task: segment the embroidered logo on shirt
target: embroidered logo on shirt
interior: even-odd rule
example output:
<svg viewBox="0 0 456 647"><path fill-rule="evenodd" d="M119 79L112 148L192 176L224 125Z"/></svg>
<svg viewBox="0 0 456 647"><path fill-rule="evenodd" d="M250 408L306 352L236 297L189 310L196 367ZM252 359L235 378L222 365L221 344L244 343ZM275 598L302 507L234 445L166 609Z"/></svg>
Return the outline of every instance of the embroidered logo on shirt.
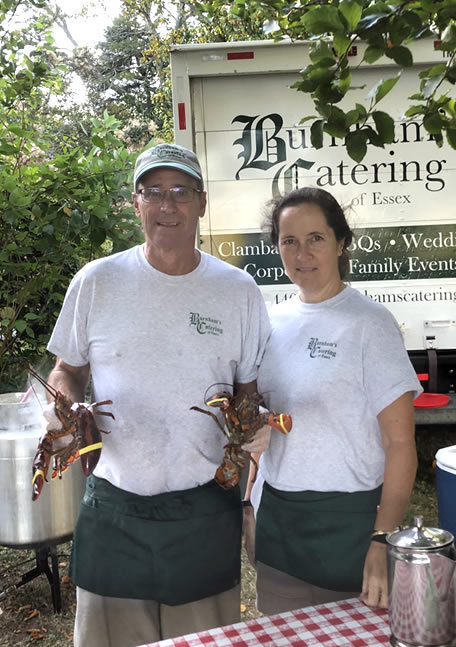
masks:
<svg viewBox="0 0 456 647"><path fill-rule="evenodd" d="M320 341L318 338L311 338L307 348L310 352L310 357L314 358L321 357L319 358L331 359L336 357L336 353L337 343Z"/></svg>
<svg viewBox="0 0 456 647"><path fill-rule="evenodd" d="M191 312L190 315L190 321L189 325L194 326L199 334L210 334L215 336L219 336L223 334L223 330L221 326L222 322L220 320L209 317L202 317L199 313Z"/></svg>

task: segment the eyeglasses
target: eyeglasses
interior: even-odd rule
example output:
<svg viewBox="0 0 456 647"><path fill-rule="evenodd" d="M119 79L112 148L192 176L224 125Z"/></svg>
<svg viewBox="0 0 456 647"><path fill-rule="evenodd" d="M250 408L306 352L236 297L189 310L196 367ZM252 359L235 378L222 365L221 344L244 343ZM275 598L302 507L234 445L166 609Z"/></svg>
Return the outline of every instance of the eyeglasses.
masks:
<svg viewBox="0 0 456 647"><path fill-rule="evenodd" d="M147 187L142 189L138 189L137 193L142 195L142 199L147 203L154 204L160 204L164 199L168 193L176 203L188 203L192 201L195 193L202 193L201 190L189 187L173 187L167 190L163 190L155 187Z"/></svg>

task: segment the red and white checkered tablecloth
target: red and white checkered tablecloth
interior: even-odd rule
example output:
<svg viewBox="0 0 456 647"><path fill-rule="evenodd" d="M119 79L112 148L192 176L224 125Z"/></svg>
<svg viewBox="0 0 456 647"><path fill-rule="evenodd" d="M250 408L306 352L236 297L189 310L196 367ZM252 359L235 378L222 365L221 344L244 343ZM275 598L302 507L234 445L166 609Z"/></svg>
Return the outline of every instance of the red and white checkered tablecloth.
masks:
<svg viewBox="0 0 456 647"><path fill-rule="evenodd" d="M391 633L386 610L369 608L356 598L297 610L267 617L262 617L248 621L152 643L141 647L287 647L310 647L322 645L328 647L348 646L353 647L372 647L388 644Z"/></svg>

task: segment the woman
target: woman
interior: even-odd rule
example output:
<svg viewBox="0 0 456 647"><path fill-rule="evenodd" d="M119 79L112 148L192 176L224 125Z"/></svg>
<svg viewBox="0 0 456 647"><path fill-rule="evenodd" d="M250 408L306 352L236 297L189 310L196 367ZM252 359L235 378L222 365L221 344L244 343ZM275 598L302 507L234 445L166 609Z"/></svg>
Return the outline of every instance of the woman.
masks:
<svg viewBox="0 0 456 647"><path fill-rule="evenodd" d="M421 388L405 350L398 325L388 310L344 283L352 234L340 205L326 190L302 187L273 203L269 224L271 240L278 248L286 273L299 290L299 295L275 306L271 311L272 334L259 373L258 386L270 410L285 411L293 416L293 429L287 437L272 431L269 446L261 455L259 476L253 488L252 502L259 505L256 517L257 606L260 611L269 614L360 595L369 606L388 606L385 535L401 522L413 487L417 464L414 436L413 401ZM249 505L252 483L248 482L245 505L247 546L253 547L253 510Z"/></svg>

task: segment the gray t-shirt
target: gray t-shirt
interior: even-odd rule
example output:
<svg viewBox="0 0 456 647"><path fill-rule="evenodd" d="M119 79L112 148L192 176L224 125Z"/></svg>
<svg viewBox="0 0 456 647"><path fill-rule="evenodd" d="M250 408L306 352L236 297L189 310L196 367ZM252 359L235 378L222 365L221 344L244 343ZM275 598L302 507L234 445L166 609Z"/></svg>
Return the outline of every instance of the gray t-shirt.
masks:
<svg viewBox="0 0 456 647"><path fill-rule="evenodd" d="M114 404L104 407L115 415L115 420L99 416L99 426L112 432L108 435L103 434L103 451L94 473L120 488L142 495L150 495L194 487L212 479L221 460L226 439L211 418L189 408L194 405L204 408L204 394L229 388L216 383L247 383L255 379L270 328L264 301L254 281L248 274L203 252L197 268L189 274L176 276L161 273L147 262L141 245L124 252L89 263L76 274L69 287L63 306L47 349L72 366L91 365L94 401L111 399Z"/></svg>
<svg viewBox="0 0 456 647"><path fill-rule="evenodd" d="M261 459L261 475L272 486L282 490L297 491L307 490L352 492L374 489L383 482L384 455L377 415L405 392L421 393L421 387L406 352L399 327L388 309L347 286L341 293L321 303L304 304L296 296L276 306L270 313L272 331L258 377L259 390L264 394L269 408L293 415L293 429L287 437L273 431L270 446Z"/></svg>

